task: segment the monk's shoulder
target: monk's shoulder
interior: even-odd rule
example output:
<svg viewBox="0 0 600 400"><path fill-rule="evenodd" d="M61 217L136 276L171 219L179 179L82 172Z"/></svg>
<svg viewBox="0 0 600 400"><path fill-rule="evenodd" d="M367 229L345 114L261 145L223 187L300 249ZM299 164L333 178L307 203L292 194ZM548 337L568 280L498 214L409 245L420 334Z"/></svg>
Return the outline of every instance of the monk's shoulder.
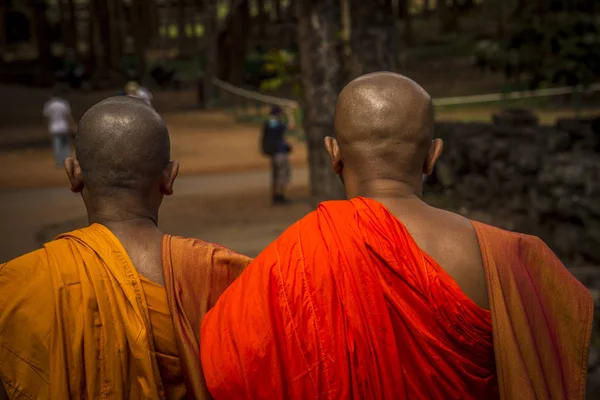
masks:
<svg viewBox="0 0 600 400"><path fill-rule="evenodd" d="M33 273L38 269L42 268L46 269L49 268L48 261L48 257L46 249L42 248L16 258L0 265L0 275L4 276L9 275L14 277L23 276Z"/></svg>
<svg viewBox="0 0 600 400"><path fill-rule="evenodd" d="M468 261L477 264L481 264L481 258L479 254L479 249L476 231L471 221L461 215L437 208L433 220L436 221L442 229L442 234L434 233L440 237L435 239L443 243L444 251L452 253L456 253L456 256L460 256L462 262Z"/></svg>
<svg viewBox="0 0 600 400"><path fill-rule="evenodd" d="M542 239L536 236L507 230L491 225L476 221L470 221L474 228L481 246L491 247L488 245L493 244L495 248L509 250L518 253L539 252L539 251L552 253L552 251Z"/></svg>
<svg viewBox="0 0 600 400"><path fill-rule="evenodd" d="M234 251L222 245L205 241L195 238L188 238L176 236L165 235L163 241L163 263L167 263L176 268L188 268L197 269L198 267L217 268L232 268L236 270L242 270L253 260L249 257Z"/></svg>

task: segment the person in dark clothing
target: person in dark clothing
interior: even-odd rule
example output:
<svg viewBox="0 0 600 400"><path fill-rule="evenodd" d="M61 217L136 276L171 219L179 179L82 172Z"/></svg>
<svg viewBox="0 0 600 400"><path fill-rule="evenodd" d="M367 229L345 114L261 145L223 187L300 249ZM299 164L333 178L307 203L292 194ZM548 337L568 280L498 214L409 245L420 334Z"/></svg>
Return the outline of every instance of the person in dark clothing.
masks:
<svg viewBox="0 0 600 400"><path fill-rule="evenodd" d="M291 113L287 113L287 124L284 120L285 114L281 107L276 105L271 108L269 118L264 124L262 138L262 153L271 158L272 180L272 197L273 205L279 205L289 203L284 194L285 190L285 186L289 183L291 171L290 172L289 154L291 151L291 146L286 141L284 136L288 128L294 130L294 120Z"/></svg>

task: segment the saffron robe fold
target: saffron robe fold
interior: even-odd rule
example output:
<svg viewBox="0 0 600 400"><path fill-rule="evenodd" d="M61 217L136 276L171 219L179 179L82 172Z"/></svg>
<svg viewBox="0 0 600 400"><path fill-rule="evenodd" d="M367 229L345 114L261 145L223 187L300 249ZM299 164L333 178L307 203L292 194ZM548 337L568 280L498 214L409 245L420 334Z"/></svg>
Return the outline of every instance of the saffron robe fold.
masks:
<svg viewBox="0 0 600 400"><path fill-rule="evenodd" d="M374 399L407 398L493 398L499 396L504 399L583 399L593 304L588 292L565 268L540 239L508 232L475 223L486 272L491 314L472 303L436 262L419 249L401 223L376 201L358 198L349 201L327 202L286 231L260 255L224 294L202 323L201 357L207 385L215 399L242 398L367 398Z"/></svg>
<svg viewBox="0 0 600 400"><path fill-rule="evenodd" d="M162 244L163 269L166 287L153 283L137 273L120 242L106 227L95 224L87 228L62 235L39 250L16 259L0 266L0 374L10 398L47 398L56 399L79 398L150 398L154 399L211 398L205 388L198 356L200 320L206 311L251 260L219 246L192 239L187 239L165 235Z"/></svg>
<svg viewBox="0 0 600 400"><path fill-rule="evenodd" d="M589 349L593 319L594 305L590 293L564 266L548 247L539 238L506 231L480 223L474 222L485 267L492 320L494 344L500 393L503 399L556 399L583 400L585 396Z"/></svg>
<svg viewBox="0 0 600 400"><path fill-rule="evenodd" d="M320 398L331 399L426 399L493 399L497 394L490 314L473 303L443 269L417 246L402 224L378 203L363 198L350 201L322 203L316 210L291 227L258 256L205 317L202 327L201 357L208 388L215 399L251 398L288 399Z"/></svg>
<svg viewBox="0 0 600 400"><path fill-rule="evenodd" d="M188 392L186 382L179 356L176 337L174 331L165 288L158 284L149 280L140 274L140 280L146 300L154 339L155 351L155 355L166 398L171 400L188 399Z"/></svg>
<svg viewBox="0 0 600 400"><path fill-rule="evenodd" d="M212 308L221 294L241 273L250 262L250 258L236 253L224 247L194 239L165 235L163 239L163 248L162 253L165 284L179 356L185 379L189 398L200 399L209 399L210 397L205 384L199 356L200 346L200 328L202 319L208 310Z"/></svg>
<svg viewBox="0 0 600 400"><path fill-rule="evenodd" d="M9 398L58 399L90 399L165 398L155 353L154 342L147 305L139 277L122 245L106 227L95 224L89 227L62 235L42 248L0 266L0 373Z"/></svg>

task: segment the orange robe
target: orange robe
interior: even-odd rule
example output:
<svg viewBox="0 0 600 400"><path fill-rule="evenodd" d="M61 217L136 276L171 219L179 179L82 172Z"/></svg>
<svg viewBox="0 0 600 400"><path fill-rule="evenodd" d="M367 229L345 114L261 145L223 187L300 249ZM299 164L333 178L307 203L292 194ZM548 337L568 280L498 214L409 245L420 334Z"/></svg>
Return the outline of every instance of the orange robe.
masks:
<svg viewBox="0 0 600 400"><path fill-rule="evenodd" d="M251 259L223 247L198 240L165 235L163 241L163 272L165 279L165 284L181 366L190 398L199 399L209 399L198 354L200 350L200 328L202 319L209 309L213 307L219 297L236 278L240 275Z"/></svg>
<svg viewBox="0 0 600 400"><path fill-rule="evenodd" d="M510 232L474 222L486 271L490 308L492 316L493 336L500 392L503 400L534 399L558 399L583 400L585 396L589 350L593 319L594 303L588 291L563 265L553 253L539 238Z"/></svg>
<svg viewBox="0 0 600 400"><path fill-rule="evenodd" d="M164 235L163 244L163 262L167 253L171 259L184 258L188 263L168 262L163 271L171 271L171 286L162 287L138 275L122 245L106 227L95 224L87 228L62 235L42 248L0 266L0 375L10 398L62 399L75 398L101 398L120 399L129 398L176 399L190 397L209 398L208 393L198 393L187 383L201 380L201 369L191 370L180 357L183 339L172 321L186 315L187 308L172 312L170 290L181 279L198 276L197 272L185 275L189 270L200 271L209 276L215 275L215 287L203 287L197 293L201 298L206 292L216 297L237 272L249 261L232 253L231 263L218 259L205 258L208 253L225 254L223 248L194 240L188 240L189 246L169 246L172 240L179 242L184 239ZM198 341L187 346L185 353L194 352L197 361ZM233 269L226 274L222 270L224 266ZM176 252L185 252L183 257Z"/></svg>
<svg viewBox="0 0 600 400"><path fill-rule="evenodd" d="M201 357L207 386L215 399L250 398L285 399L289 398L450 399L534 398L540 381L554 388L562 384L550 381L560 372L564 381L579 377L566 383L579 390L589 343L590 296L539 240L529 242L531 252L539 251L544 257L512 257L497 246L484 225L477 225L488 276L492 314L476 306L438 264L418 247L401 223L380 204L372 200L357 198L350 201L325 203L286 231L259 256L224 294L202 323ZM504 268L538 275L527 284L505 280ZM534 298L532 288L540 289L540 280L554 283L552 295L557 299ZM563 307L548 308L554 315L541 318L534 303L540 300ZM515 391L532 381L532 391L524 390L525 397L518 397ZM557 334L552 338L566 341L562 345L548 341L550 332ZM554 357L542 354L551 348L558 350ZM540 361L553 361L555 366L540 366ZM512 355L524 362L511 365ZM526 312L518 313L518 300ZM508 350L502 351L505 339L509 343ZM568 289L557 287L560 280ZM575 333L574 338L561 333ZM530 378L530 373L543 373ZM503 299L507 302L499 312ZM515 263L506 267L504 261Z"/></svg>

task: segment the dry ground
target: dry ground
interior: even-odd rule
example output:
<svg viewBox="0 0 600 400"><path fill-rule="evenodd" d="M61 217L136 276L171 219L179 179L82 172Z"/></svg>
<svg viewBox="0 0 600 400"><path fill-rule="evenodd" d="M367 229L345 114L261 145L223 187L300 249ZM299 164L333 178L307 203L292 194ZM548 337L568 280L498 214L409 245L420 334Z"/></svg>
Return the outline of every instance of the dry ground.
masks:
<svg viewBox="0 0 600 400"><path fill-rule="evenodd" d="M220 172L229 172L253 170L263 170L269 168L268 160L259 153L259 141L260 127L250 124L236 124L227 113L206 113L195 111L183 112L166 114L165 118L171 132L172 158L181 162L181 175L193 175ZM9 151L0 151L0 190L58 186L66 183L63 169L55 167L49 141L48 146L16 149ZM2 136L15 136L24 135L46 137L44 127L39 125L0 128ZM306 146L296 145L291 158L295 166L306 166Z"/></svg>
<svg viewBox="0 0 600 400"><path fill-rule="evenodd" d="M307 179L305 146L296 145L292 158L295 169L292 183L294 187L290 194L298 201L286 208L270 207L268 161L258 152L259 128L254 125L235 124L230 116L223 113L203 113L192 111L165 115L172 136L172 156L181 162L181 176L175 187L176 195L165 200L161 213L161 226L166 232L218 242L250 255L255 255L287 227L311 209L307 202ZM69 192L63 170L54 165L51 150L46 147L5 151L0 151L0 207L3 221L0 227L0 263L34 249L57 234L86 225L85 209L79 197ZM3 127L14 130L3 135L25 134L34 136L43 131L43 126Z"/></svg>

